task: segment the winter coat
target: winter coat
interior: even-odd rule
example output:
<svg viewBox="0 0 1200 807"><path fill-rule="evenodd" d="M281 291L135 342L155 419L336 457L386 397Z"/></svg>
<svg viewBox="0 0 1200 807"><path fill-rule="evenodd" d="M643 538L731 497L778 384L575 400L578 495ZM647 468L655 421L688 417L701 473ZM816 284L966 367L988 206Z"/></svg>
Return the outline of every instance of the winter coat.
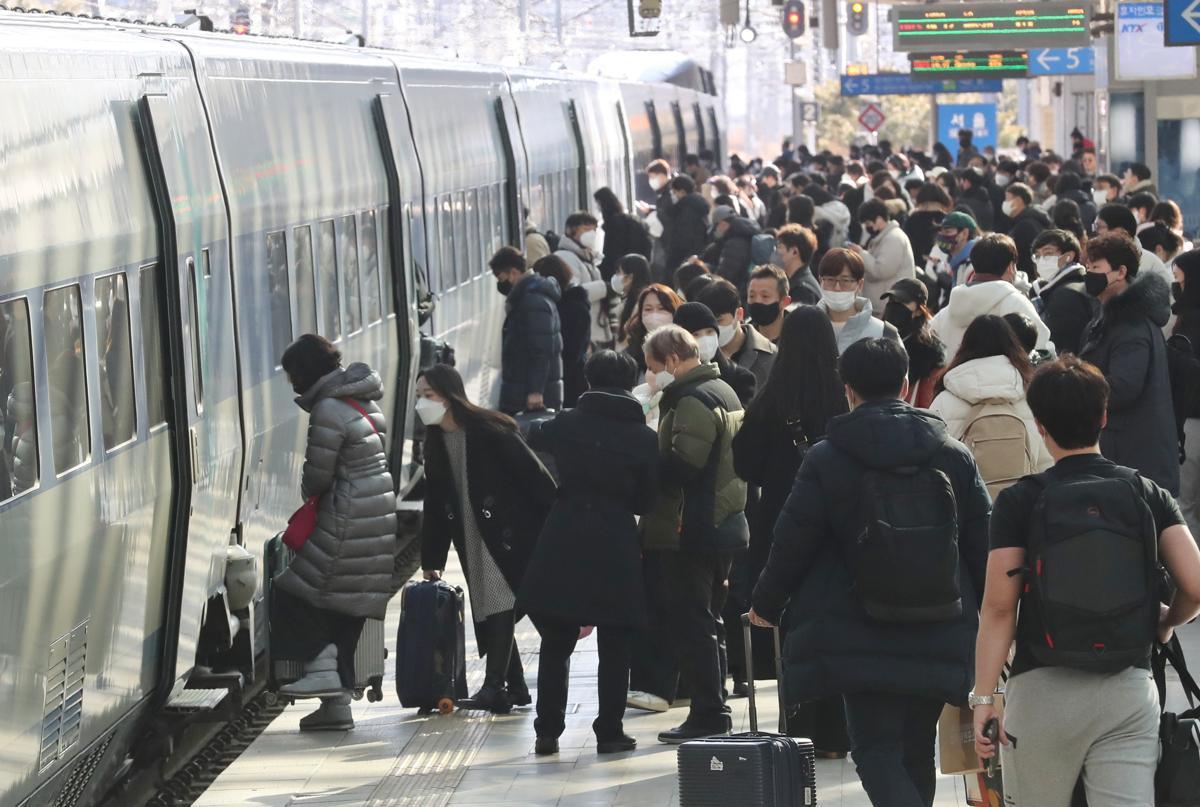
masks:
<svg viewBox="0 0 1200 807"><path fill-rule="evenodd" d="M828 241L830 247L837 247L845 244L849 236L849 229L853 217L848 207L841 201L835 199L816 206L814 212L814 224L828 222L832 229Z"/></svg>
<svg viewBox="0 0 1200 807"><path fill-rule="evenodd" d="M1174 303L1172 307L1172 312L1176 317L1173 333L1185 336L1190 342L1194 355L1200 356L1200 304L1199 295L1188 294L1189 287L1185 291L1185 298ZM1185 414L1190 418L1200 418L1200 401L1197 401L1193 410Z"/></svg>
<svg viewBox="0 0 1200 807"><path fill-rule="evenodd" d="M522 278L511 291L505 301L506 313L502 334L499 408L508 414L525 410L528 394L542 393L546 408L560 408L563 400L563 346L562 325L558 310L561 294L556 280L529 273Z"/></svg>
<svg viewBox="0 0 1200 807"><path fill-rule="evenodd" d="M894 399L869 402L830 421L827 439L810 449L775 528L774 544L751 601L757 614L771 621L778 621L786 608L785 684L789 702L795 703L843 693L887 692L961 703L970 689L978 610L985 577L990 500L974 461L964 446L948 436L944 423L934 415ZM895 624L868 619L856 599L845 554L862 530L862 484L865 471L926 464L945 473L953 486L957 507L962 617L925 624Z"/></svg>
<svg viewBox="0 0 1200 807"><path fill-rule="evenodd" d="M1026 447L1028 454L1035 462L1032 472L1039 473L1052 466L1053 460L1037 430L1033 414L1026 400L1025 384L1019 372L1005 356L991 356L969 361L951 369L942 376L943 391L936 396L929 409L945 421L949 435L960 440L968 427L972 408L984 402L1002 403L1023 422L1026 428Z"/></svg>
<svg viewBox="0 0 1200 807"><path fill-rule="evenodd" d="M982 187L973 187L963 191L957 201L958 208L965 208L966 212L970 213L982 230L989 231L994 228L994 212L991 199L986 189Z"/></svg>
<svg viewBox="0 0 1200 807"><path fill-rule="evenodd" d="M751 370L741 367L732 360L726 357L718 350L713 359L719 370L721 380L728 384L744 408L752 401L759 387L759 383L755 374Z"/></svg>
<svg viewBox="0 0 1200 807"><path fill-rule="evenodd" d="M903 229L909 240L915 260L923 263L932 251L936 237L937 228L946 215L942 210L916 210L911 213L905 223Z"/></svg>
<svg viewBox="0 0 1200 807"><path fill-rule="evenodd" d="M532 224L527 223L524 230L525 242L525 257L527 266L532 267L538 260L551 254L548 241Z"/></svg>
<svg viewBox="0 0 1200 807"><path fill-rule="evenodd" d="M530 446L553 455L560 470L560 488L534 550L516 602L520 610L571 625L645 626L647 617L639 537L635 516L649 512L658 495L659 458L656 434L646 424L640 402L622 390L597 389L583 393L576 409L564 412L530 431Z"/></svg>
<svg viewBox="0 0 1200 807"><path fill-rule="evenodd" d="M1081 265L1075 264L1062 270L1048 282L1040 280L1035 282L1033 291L1035 307L1049 330L1051 339L1058 354L1078 354L1081 347L1081 339L1088 324L1099 311L1098 301L1086 292L1084 281L1085 270Z"/></svg>
<svg viewBox="0 0 1200 807"><path fill-rule="evenodd" d="M1080 358L1097 366L1104 374L1110 388L1107 424L1101 434L1100 452L1115 463L1135 469L1175 495L1179 496L1179 449L1167 363L1167 349L1161 329L1170 317L1170 288L1156 275L1138 273L1125 291L1104 303L1099 316L1090 323L1084 336Z"/></svg>
<svg viewBox="0 0 1200 807"><path fill-rule="evenodd" d="M1043 231L1055 227L1047 214L1039 208L1031 206L1021 211L1013 220L1013 224L1008 234L1012 238L1017 250L1017 269L1026 273L1030 277L1036 277L1036 269L1033 259L1033 242Z"/></svg>
<svg viewBox="0 0 1200 807"><path fill-rule="evenodd" d="M704 251L708 238L709 203L698 193L691 193L663 208L660 201L658 215L664 227L664 236L667 240L667 261L665 269L670 277L685 260L694 255L699 255Z"/></svg>
<svg viewBox="0 0 1200 807"><path fill-rule="evenodd" d="M388 603L395 591L392 579L396 525L394 488L385 450L386 419L376 402L384 398L381 378L364 363L354 363L326 374L295 400L309 415L301 488L302 498L320 497L316 527L274 584L317 608L348 615L383 619ZM367 412L366 416L344 399L352 399Z"/></svg>
<svg viewBox="0 0 1200 807"><path fill-rule="evenodd" d="M866 338L888 338L903 344L898 332L893 325L873 316L873 307L871 301L864 297L858 297L855 304L857 311L839 328L835 325L834 327L839 355L845 351L851 344ZM818 305L828 315L829 308L823 299Z"/></svg>
<svg viewBox="0 0 1200 807"><path fill-rule="evenodd" d="M751 265L751 239L761 232L759 225L747 218L735 217L729 220L729 226L724 235L718 236L702 255L703 260L720 276L732 283L744 297L749 280Z"/></svg>
<svg viewBox="0 0 1200 807"><path fill-rule="evenodd" d="M866 273L863 295L870 300L875 310L882 311L885 301L882 297L899 279L915 277L915 264L911 245L905 232L896 221L889 221L881 232L870 239L865 252L861 253Z"/></svg>
<svg viewBox="0 0 1200 807"><path fill-rule="evenodd" d="M789 277L789 295L795 305L816 305L822 297L820 285L809 266L802 266Z"/></svg>
<svg viewBox="0 0 1200 807"><path fill-rule="evenodd" d="M765 385L774 363L778 348L752 326L748 324L742 324L742 330L745 338L740 349L729 357L738 366L751 371L757 379L757 387L761 389Z"/></svg>
<svg viewBox="0 0 1200 807"><path fill-rule="evenodd" d="M591 339L591 308L586 289L574 284L564 291L558 304L558 308L562 337L562 355L563 407L571 408L587 387L584 370Z"/></svg>
<svg viewBox="0 0 1200 807"><path fill-rule="evenodd" d="M604 236L603 257L598 267L603 279L607 282L614 272L618 261L628 254L638 254L650 260L652 249L652 245L645 226L639 219L627 213L622 213L610 219L606 219L603 224Z"/></svg>
<svg viewBox="0 0 1200 807"><path fill-rule="evenodd" d="M613 341L612 329L608 308L605 302L610 290L608 283L602 278L601 273L595 262L595 256L592 251L583 247L572 239L565 236L560 239L558 250L553 254L565 261L572 271L574 282L586 290L591 308L591 342L598 344L607 344Z"/></svg>
<svg viewBox="0 0 1200 807"><path fill-rule="evenodd" d="M674 550L696 552L730 552L744 549L748 543L748 524L744 513L747 492L745 482L738 478L733 467L732 442L741 424L743 414L741 405L732 389L719 378L719 370L714 363L704 363L689 371L667 386L659 403L660 491L654 509L641 521L644 548L654 550Z"/></svg>
<svg viewBox="0 0 1200 807"><path fill-rule="evenodd" d="M427 427L425 442L425 492L421 550L422 568L428 570L445 570L449 547L453 545L462 563L467 563L462 522L464 504L471 508L486 548L513 592L520 590L533 550L555 497L556 486L552 477L514 428L479 425L466 428L466 464L470 501L464 503L461 499L441 427Z"/></svg>
<svg viewBox="0 0 1200 807"><path fill-rule="evenodd" d="M1165 282L1169 288L1170 284L1174 282L1174 276L1172 270L1166 266L1162 260L1152 250L1147 250L1139 245L1140 254L1138 274L1155 274Z"/></svg>
<svg viewBox="0 0 1200 807"><path fill-rule="evenodd" d="M947 358L953 359L961 343L963 334L969 325L979 316L989 314L999 316L1014 312L1025 314L1033 320L1038 330L1037 349L1047 349L1051 343L1049 330L1039 317L1033 303L1013 285L1002 279L957 286L952 289L947 305L936 314L932 322L933 330L945 347Z"/></svg>

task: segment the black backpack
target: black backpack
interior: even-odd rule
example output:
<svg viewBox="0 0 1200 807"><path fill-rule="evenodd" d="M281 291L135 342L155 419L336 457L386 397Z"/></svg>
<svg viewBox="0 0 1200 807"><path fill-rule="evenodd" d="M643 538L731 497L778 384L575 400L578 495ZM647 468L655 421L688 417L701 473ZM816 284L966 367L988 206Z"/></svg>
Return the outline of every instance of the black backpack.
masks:
<svg viewBox="0 0 1200 807"><path fill-rule="evenodd" d="M1032 512L1026 568L1012 572L1026 574L1025 597L1032 597L1043 635L1030 643L1033 656L1043 664L1099 672L1115 672L1144 661L1155 641L1159 612L1159 581L1156 532L1153 516L1144 498L1139 475L1131 471L1126 477L1090 478L1053 482L1044 475L1030 476L1043 488Z"/></svg>
<svg viewBox="0 0 1200 807"><path fill-rule="evenodd" d="M868 616L882 622L909 624L946 621L963 615L959 576L957 507L953 487L945 472L925 465L882 470L872 469L864 475L863 496L865 523L848 553L856 597Z"/></svg>

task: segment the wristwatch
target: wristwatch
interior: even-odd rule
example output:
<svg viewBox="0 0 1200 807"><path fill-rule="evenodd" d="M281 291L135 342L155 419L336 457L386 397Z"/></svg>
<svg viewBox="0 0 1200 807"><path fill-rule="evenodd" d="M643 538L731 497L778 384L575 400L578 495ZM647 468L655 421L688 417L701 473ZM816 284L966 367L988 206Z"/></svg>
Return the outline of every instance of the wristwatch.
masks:
<svg viewBox="0 0 1200 807"><path fill-rule="evenodd" d="M995 702L995 698L993 694L985 695L977 695L973 691L968 694L968 706L972 709L982 706L992 706Z"/></svg>

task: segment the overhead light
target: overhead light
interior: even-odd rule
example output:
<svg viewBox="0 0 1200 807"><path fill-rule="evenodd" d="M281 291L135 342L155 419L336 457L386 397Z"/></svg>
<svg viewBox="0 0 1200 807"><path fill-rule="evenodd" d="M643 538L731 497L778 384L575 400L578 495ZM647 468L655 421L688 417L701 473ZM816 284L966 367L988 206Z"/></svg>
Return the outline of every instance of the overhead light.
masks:
<svg viewBox="0 0 1200 807"><path fill-rule="evenodd" d="M753 27L747 25L740 30L739 35L742 42L746 44L749 44L755 41L757 37L757 33Z"/></svg>

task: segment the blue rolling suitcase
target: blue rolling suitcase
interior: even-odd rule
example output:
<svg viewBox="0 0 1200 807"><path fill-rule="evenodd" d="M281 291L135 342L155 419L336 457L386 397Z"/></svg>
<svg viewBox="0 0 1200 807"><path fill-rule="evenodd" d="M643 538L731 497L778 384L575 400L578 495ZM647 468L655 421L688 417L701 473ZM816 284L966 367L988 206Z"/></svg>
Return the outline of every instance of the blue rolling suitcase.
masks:
<svg viewBox="0 0 1200 807"><path fill-rule="evenodd" d="M403 707L417 708L423 715L438 711L444 714L452 713L456 701L467 697L465 635L465 601L462 589L440 581L409 582L401 592L401 614L398 631L396 661L396 692Z"/></svg>
<svg viewBox="0 0 1200 807"><path fill-rule="evenodd" d="M780 705L780 734L758 732L758 725L751 644L751 628L747 616L743 616L743 636L746 649L751 732L743 734L713 737L685 742L678 747L678 767L680 807L724 807L734 804L744 807L791 807L795 805L816 805L815 750L810 740L784 736L786 710L782 688L783 680L779 633L777 627L773 632Z"/></svg>

